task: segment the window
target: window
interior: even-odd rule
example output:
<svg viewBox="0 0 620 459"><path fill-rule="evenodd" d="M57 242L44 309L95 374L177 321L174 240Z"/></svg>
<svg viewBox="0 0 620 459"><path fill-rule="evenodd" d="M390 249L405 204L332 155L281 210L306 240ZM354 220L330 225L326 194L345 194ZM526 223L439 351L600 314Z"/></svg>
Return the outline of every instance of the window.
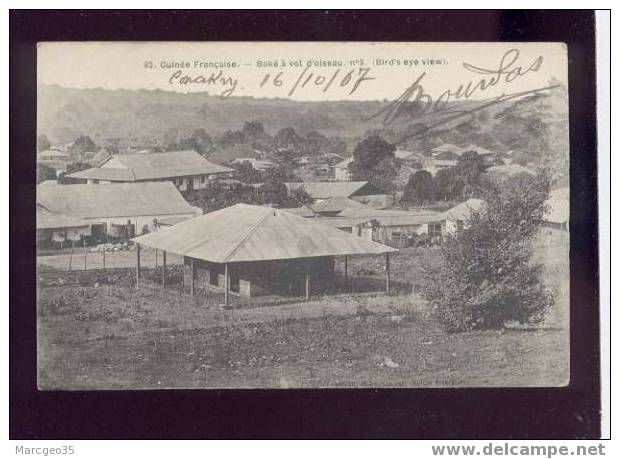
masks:
<svg viewBox="0 0 620 459"><path fill-rule="evenodd" d="M207 177L205 175L201 175L203 176L200 176L200 183L203 184L206 182Z"/></svg>

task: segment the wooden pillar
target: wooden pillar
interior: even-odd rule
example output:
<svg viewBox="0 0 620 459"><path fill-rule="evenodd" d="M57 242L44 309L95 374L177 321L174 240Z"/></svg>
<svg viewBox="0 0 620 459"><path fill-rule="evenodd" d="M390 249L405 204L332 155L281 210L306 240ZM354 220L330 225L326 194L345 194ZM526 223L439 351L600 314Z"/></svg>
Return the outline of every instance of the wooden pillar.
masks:
<svg viewBox="0 0 620 459"><path fill-rule="evenodd" d="M159 267L158 266L158 249L155 249L155 268Z"/></svg>
<svg viewBox="0 0 620 459"><path fill-rule="evenodd" d="M228 264L225 264L224 283L224 290L225 294L224 301L225 306L229 306L229 283L230 285L229 278L229 271Z"/></svg>
<svg viewBox="0 0 620 459"><path fill-rule="evenodd" d="M102 253L103 255L103 267L105 270L106 266L106 253L105 248Z"/></svg>
<svg viewBox="0 0 620 459"><path fill-rule="evenodd" d="M163 251L163 255L162 272L162 288L165 288L166 284L166 251Z"/></svg>
<svg viewBox="0 0 620 459"><path fill-rule="evenodd" d="M190 295L193 296L195 295L195 273L194 258L190 258Z"/></svg>
<svg viewBox="0 0 620 459"><path fill-rule="evenodd" d="M308 300L310 296L310 268L309 263L306 270L305 290L305 299Z"/></svg>
<svg viewBox="0 0 620 459"><path fill-rule="evenodd" d="M346 254L344 257L344 272L345 288L348 288L348 257Z"/></svg>
<svg viewBox="0 0 620 459"><path fill-rule="evenodd" d="M390 266L389 251L386 255L386 294L390 295Z"/></svg>
<svg viewBox="0 0 620 459"><path fill-rule="evenodd" d="M84 260L84 269L86 272L87 268L87 254L85 242L85 238L82 238L83 242Z"/></svg>
<svg viewBox="0 0 620 459"><path fill-rule="evenodd" d="M136 287L139 287L140 269L140 244L136 243Z"/></svg>

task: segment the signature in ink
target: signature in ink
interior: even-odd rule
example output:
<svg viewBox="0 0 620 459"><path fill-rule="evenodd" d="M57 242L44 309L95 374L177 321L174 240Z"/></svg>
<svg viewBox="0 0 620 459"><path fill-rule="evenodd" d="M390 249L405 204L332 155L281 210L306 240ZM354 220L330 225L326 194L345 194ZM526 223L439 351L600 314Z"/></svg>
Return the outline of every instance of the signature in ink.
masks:
<svg viewBox="0 0 620 459"><path fill-rule="evenodd" d="M469 106L465 109L459 109L449 102L468 100L474 95L485 91L501 84L509 84L525 76L530 73L539 71L544 61L543 56L539 56L527 67L517 64L521 53L516 49L510 49L502 57L497 67L488 69L463 62L463 67L469 71L484 76L459 85L457 88L444 91L435 99L425 91L422 82L427 73L422 73L402 94L385 108L364 121L383 117L383 123L386 127L400 118L406 117L411 121L421 121L432 116L433 122L427 125L423 125L417 131L407 134L402 140L420 138L430 133L435 129L457 119L466 118L473 119L476 112L512 99L553 89L560 85L552 85L525 91L509 93L502 93L498 96L476 100L477 104L473 107Z"/></svg>

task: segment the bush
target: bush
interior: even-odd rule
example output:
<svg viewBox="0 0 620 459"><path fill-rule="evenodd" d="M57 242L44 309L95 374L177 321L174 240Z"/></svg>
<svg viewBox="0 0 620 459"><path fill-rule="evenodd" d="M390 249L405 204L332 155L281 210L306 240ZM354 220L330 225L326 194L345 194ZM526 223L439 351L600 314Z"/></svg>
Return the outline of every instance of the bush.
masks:
<svg viewBox="0 0 620 459"><path fill-rule="evenodd" d="M503 327L507 321L517 321L523 324L535 324L543 320L553 300L553 295L542 281L542 265L532 262L532 238L539 229L549 193L550 177L544 172L535 177L524 174L502 182L485 193L486 204L480 212L473 213L466 227L456 237L446 237L442 249L442 261L439 268L425 270L423 294L432 306L433 312L449 332L477 329L494 329Z"/></svg>

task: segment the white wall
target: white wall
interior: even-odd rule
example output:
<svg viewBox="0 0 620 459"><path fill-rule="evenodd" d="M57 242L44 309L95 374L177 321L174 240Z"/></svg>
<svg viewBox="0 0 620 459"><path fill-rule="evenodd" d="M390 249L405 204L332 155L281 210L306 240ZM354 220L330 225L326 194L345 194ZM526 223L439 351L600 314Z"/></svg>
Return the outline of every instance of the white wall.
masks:
<svg viewBox="0 0 620 459"><path fill-rule="evenodd" d="M150 231L153 231L153 220L155 219L160 220L170 218L185 217L192 218L197 215L193 212L185 213L161 215L133 216L110 217L106 218L89 218L84 220L94 223L106 223L109 231L110 227L110 224L123 225L129 220L135 225L136 235L141 234L143 226L147 225Z"/></svg>

